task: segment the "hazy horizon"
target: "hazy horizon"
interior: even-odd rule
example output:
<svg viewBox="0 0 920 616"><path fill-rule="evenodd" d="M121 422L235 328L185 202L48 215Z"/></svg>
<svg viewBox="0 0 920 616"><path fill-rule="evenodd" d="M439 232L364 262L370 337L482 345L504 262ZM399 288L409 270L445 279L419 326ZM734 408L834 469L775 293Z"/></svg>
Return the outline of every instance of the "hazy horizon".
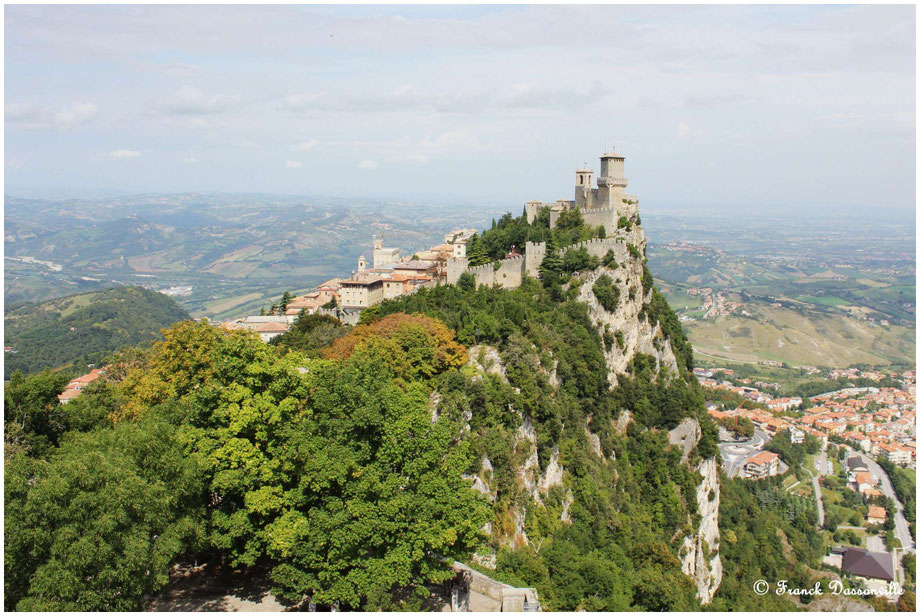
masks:
<svg viewBox="0 0 920 616"><path fill-rule="evenodd" d="M907 6L19 6L6 6L5 194L25 198L94 198L156 193L247 193L460 203L518 211L528 199L572 198L575 169L613 147L625 156L630 193L637 194L645 212L741 212L763 216L793 212L888 210L895 217L915 215L915 7Z"/></svg>

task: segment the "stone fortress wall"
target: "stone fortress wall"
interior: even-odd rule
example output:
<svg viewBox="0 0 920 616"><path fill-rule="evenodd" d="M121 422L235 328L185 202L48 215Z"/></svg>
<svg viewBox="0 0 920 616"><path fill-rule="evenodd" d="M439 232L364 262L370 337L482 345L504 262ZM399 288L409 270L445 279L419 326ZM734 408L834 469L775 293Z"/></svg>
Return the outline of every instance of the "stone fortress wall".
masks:
<svg viewBox="0 0 920 616"><path fill-rule="evenodd" d="M617 208L603 208L601 209L594 209L582 210L582 216L586 225L591 226L604 226L608 233L615 229L618 218ZM555 222L552 218L555 213L558 220L558 213L551 211L551 224Z"/></svg>
<svg viewBox="0 0 920 616"><path fill-rule="evenodd" d="M468 267L468 259L465 257L449 259L447 265L447 284L455 284L463 273L468 272L474 276L477 285L498 285L502 288L511 289L518 287L523 281L524 276L538 277L539 267L546 254L546 246L544 242L537 243L526 242L524 255L472 267ZM563 248L558 251L560 257L570 250L585 248L589 255L603 258L609 250L613 250L617 262L623 262L627 257L627 241L633 240L633 233L620 228L613 237L591 239Z"/></svg>

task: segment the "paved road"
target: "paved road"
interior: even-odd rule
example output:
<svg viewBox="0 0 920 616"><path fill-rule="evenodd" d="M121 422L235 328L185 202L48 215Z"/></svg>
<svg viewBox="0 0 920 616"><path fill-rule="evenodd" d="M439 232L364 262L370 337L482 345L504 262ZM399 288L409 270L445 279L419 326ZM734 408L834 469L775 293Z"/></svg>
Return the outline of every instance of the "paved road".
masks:
<svg viewBox="0 0 920 616"><path fill-rule="evenodd" d="M822 451L820 456L815 458L815 470L818 472L819 476L825 476L831 474L832 470L832 466L830 462L827 457L826 451Z"/></svg>
<svg viewBox="0 0 920 616"><path fill-rule="evenodd" d="M903 506L898 499L887 473L876 462L866 455L859 452L855 453L866 463L872 474L880 478L880 486L883 493L894 501L896 509L895 526L895 535L900 541L903 548L908 551L915 552L915 545L909 531L908 525L903 513Z"/></svg>
<svg viewBox="0 0 920 616"><path fill-rule="evenodd" d="M760 429L755 429L754 435L749 440L733 442L724 442L719 444L720 451L725 465L726 476L731 477L737 477L747 459L759 452L770 439L770 435Z"/></svg>
<svg viewBox="0 0 920 616"><path fill-rule="evenodd" d="M823 528L825 520L825 513L823 505L822 496L817 477L809 471L811 478L817 504L818 516L818 529Z"/></svg>

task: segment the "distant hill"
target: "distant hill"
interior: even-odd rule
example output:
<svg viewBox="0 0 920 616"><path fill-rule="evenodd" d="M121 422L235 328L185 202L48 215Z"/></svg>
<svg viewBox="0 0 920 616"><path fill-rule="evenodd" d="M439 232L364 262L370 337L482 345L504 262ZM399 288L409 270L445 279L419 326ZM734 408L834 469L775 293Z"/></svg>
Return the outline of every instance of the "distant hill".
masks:
<svg viewBox="0 0 920 616"><path fill-rule="evenodd" d="M188 313L165 295L139 287L123 286L17 306L5 314L5 345L13 350L5 353L5 377L17 370L27 373L70 365L77 371L82 371L87 363L98 363L105 355L126 345L134 345L160 337L160 330L178 321L189 319Z"/></svg>
<svg viewBox="0 0 920 616"><path fill-rule="evenodd" d="M138 195L97 200L30 200L7 196L4 205L5 280L4 295L6 303L34 302L113 286L142 284L162 289L174 286L192 286L192 292L176 300L192 314L224 319L273 303L286 290L307 290L324 280L352 271L360 254L370 252L373 235L385 235L388 245L399 246L405 255L441 242L447 230L485 225L497 212L484 206L450 206L377 200L271 195L179 194L175 195Z"/></svg>

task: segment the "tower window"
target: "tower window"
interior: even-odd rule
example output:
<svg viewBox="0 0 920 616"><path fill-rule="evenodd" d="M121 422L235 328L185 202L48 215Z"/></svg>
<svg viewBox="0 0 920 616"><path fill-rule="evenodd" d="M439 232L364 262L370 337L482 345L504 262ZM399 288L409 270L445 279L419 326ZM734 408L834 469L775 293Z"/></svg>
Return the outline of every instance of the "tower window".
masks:
<svg viewBox="0 0 920 616"><path fill-rule="evenodd" d="M579 178L580 178L579 181L580 184L584 184L584 175L580 175Z"/></svg>

